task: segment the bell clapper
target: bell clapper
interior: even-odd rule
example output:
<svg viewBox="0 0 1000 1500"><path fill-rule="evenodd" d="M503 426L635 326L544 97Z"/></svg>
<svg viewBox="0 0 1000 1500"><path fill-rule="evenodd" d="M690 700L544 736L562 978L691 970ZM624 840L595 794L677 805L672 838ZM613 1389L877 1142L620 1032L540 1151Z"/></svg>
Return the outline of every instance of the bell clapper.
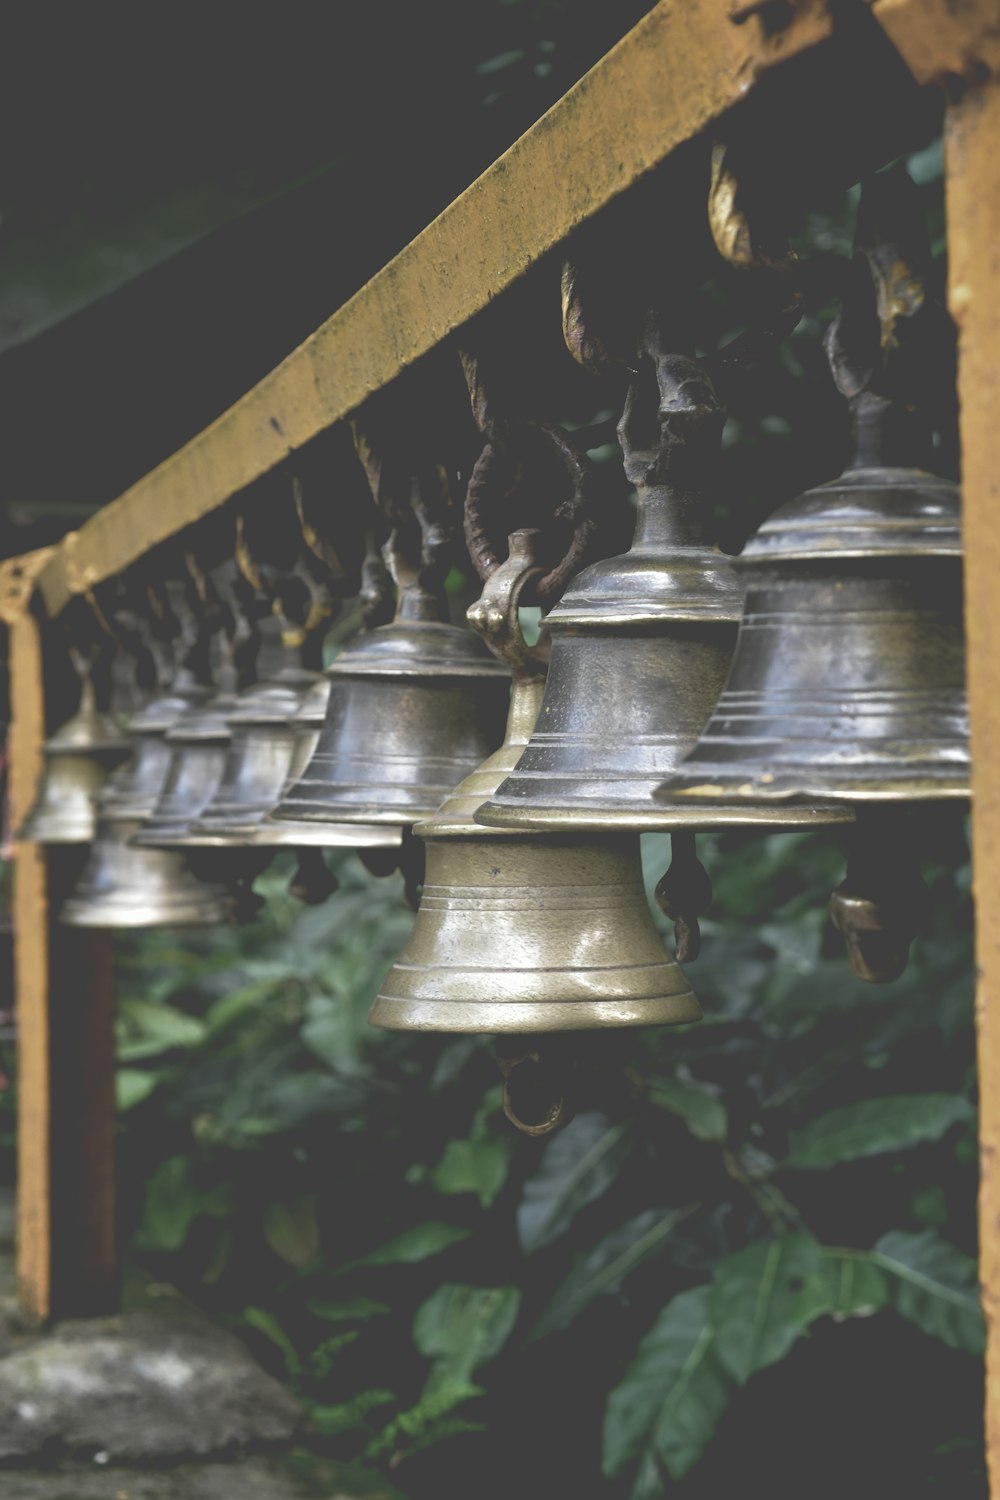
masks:
<svg viewBox="0 0 1000 1500"><path fill-rule="evenodd" d="M289 883L289 893L303 905L314 906L320 905L339 889L339 882L335 874L325 864L322 848L298 848L296 868Z"/></svg>
<svg viewBox="0 0 1000 1500"><path fill-rule="evenodd" d="M859 810L858 821L848 835L848 858L845 879L831 895L830 906L833 923L844 937L852 969L859 978L874 983L888 983L900 977L906 969L911 943L923 924L927 905L927 890L919 871L918 855L908 836L910 819L894 816L891 809Z"/></svg>
<svg viewBox="0 0 1000 1500"><path fill-rule="evenodd" d="M569 1075L572 1063L568 1053L566 1040L552 1036L510 1036L496 1038L496 1064L504 1081L503 1106L505 1115L520 1132L531 1137L546 1137L569 1123L575 1112L570 1099Z"/></svg>
<svg viewBox="0 0 1000 1500"><path fill-rule="evenodd" d="M402 843L396 855L398 866L404 880L404 894L407 904L412 911L416 912L419 907L425 872L426 856L426 847L423 840L414 836L409 828L405 828L403 832Z"/></svg>
<svg viewBox="0 0 1000 1500"><path fill-rule="evenodd" d="M700 955L701 943L699 919L710 907L713 893L711 880L707 871L697 856L696 838L693 832L676 830L671 833L672 861L655 888L655 897L660 910L674 922L676 956L680 963L694 961Z"/></svg>

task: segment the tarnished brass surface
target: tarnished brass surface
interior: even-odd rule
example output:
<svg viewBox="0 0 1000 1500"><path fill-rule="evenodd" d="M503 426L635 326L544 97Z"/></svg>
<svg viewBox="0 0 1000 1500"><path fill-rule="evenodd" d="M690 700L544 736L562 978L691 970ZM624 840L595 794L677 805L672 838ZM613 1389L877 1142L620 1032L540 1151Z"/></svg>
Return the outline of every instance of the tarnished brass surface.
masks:
<svg viewBox="0 0 1000 1500"><path fill-rule="evenodd" d="M254 844L301 847L397 847L401 843L402 831L399 827L356 824L277 820L273 808L255 829ZM295 737L288 775L278 799L279 805L300 779L315 752L326 716L331 692L331 680L325 674L319 676L306 693L292 721Z"/></svg>
<svg viewBox="0 0 1000 1500"><path fill-rule="evenodd" d="M745 614L729 681L695 749L664 789L664 795L769 801L799 797L839 797L854 801L919 800L969 796L968 722L964 675L960 501L955 484L912 469L864 466L780 509L750 542L740 562L748 583Z"/></svg>
<svg viewBox="0 0 1000 1500"><path fill-rule="evenodd" d="M293 720L305 694L316 682L316 674L299 668L287 667L271 680L253 685L237 696L236 704L227 719L231 734L222 775L215 792L201 814L190 823L189 836L204 844L240 844L252 842L254 831L274 805L287 778L296 736Z"/></svg>
<svg viewBox="0 0 1000 1500"><path fill-rule="evenodd" d="M21 839L43 844L82 843L92 841L96 827L96 800L112 768L125 759L129 752L129 743L117 721L110 715L98 710L91 681L84 677L80 706L77 712L46 740L43 750L45 764L41 786L35 802L17 835Z"/></svg>
<svg viewBox="0 0 1000 1500"><path fill-rule="evenodd" d="M542 1032L694 1021L701 1011L680 968L667 955L653 925L642 884L637 835L531 837L478 827L468 816L484 786L502 775L518 746L512 742L446 801L439 815L416 828L426 841L427 865L422 899L412 937L384 981L369 1017L373 1025L393 1029L498 1033ZM517 683L510 720L515 735L531 713L531 696Z"/></svg>
<svg viewBox="0 0 1000 1500"><path fill-rule="evenodd" d="M217 694L209 703L188 709L165 736L171 756L163 789L149 818L138 830L132 841L137 847L173 847L199 843L197 835L190 833L190 825L206 807L219 786L231 737L228 715L236 706L236 694Z"/></svg>
<svg viewBox="0 0 1000 1500"><path fill-rule="evenodd" d="M695 742L723 688L735 641L743 594L731 561L712 544L703 469L714 457L725 415L704 368L683 356L667 353L649 336L639 377L633 382L619 430L628 477L636 484L639 500L634 543L628 554L599 562L580 573L546 619L552 643L550 665L538 724L514 770L476 816L485 825L546 831L603 830L809 825L850 819L848 813L809 807L789 813L737 805L668 809L654 800L653 791Z"/></svg>
<svg viewBox="0 0 1000 1500"><path fill-rule="evenodd" d="M112 812L117 816L143 821L153 813L169 770L172 753L165 736L183 713L195 704L204 703L208 696L208 689L195 684L175 687L155 698L134 715L129 727L129 738L132 744L132 753L128 761L113 774L107 783L100 804L101 813Z"/></svg>
<svg viewBox="0 0 1000 1500"><path fill-rule="evenodd" d="M404 827L430 815L463 777L473 770L501 739L509 676L503 666L489 657L477 639L465 628L434 620L397 620L350 642L327 670L330 683L329 707L316 750L297 783L290 788L273 814L278 821Z"/></svg>
<svg viewBox="0 0 1000 1500"><path fill-rule="evenodd" d="M233 901L221 887L196 879L187 866L183 853L131 847L130 840L141 824L137 817L101 816L89 863L74 891L61 910L59 920L66 925L82 927L121 928L207 926L231 920L234 912Z"/></svg>

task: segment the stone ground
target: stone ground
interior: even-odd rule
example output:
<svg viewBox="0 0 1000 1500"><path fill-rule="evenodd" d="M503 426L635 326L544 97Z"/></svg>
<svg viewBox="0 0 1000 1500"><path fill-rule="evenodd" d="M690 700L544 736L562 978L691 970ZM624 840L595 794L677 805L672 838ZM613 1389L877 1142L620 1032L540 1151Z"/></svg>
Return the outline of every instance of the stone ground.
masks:
<svg viewBox="0 0 1000 1500"><path fill-rule="evenodd" d="M13 1296L13 1208L9 1199L0 1195L0 1500L399 1500L398 1493L379 1476L336 1465L309 1451L302 1413L288 1391L257 1365L243 1345L197 1312L169 1287L138 1280L127 1290L124 1311L117 1317L59 1324L42 1335L26 1330L19 1322Z"/></svg>

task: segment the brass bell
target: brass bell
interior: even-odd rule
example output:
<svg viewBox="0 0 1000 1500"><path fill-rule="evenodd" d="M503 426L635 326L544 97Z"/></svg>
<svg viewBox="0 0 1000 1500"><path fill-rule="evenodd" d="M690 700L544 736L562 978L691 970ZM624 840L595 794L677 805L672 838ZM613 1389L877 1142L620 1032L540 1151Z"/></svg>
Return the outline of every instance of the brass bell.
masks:
<svg viewBox="0 0 1000 1500"><path fill-rule="evenodd" d="M721 798L768 808L815 797L841 799L858 809L846 883L833 899L833 917L847 938L856 972L868 979L890 979L902 972L919 902L910 839L901 839L903 805L968 798L970 775L962 610L962 555L959 488L916 465L923 441L915 418L925 376L917 342L934 322L914 244L892 242L911 206L912 186L903 174L882 174L862 195L856 281L826 339L837 386L850 402L854 431L854 459L844 474L781 507L749 541L738 563L748 589L737 646L726 687L697 744L660 794L672 803ZM876 220L886 209L897 219L888 232Z"/></svg>
<svg viewBox="0 0 1000 1500"><path fill-rule="evenodd" d="M402 840L402 828L386 825L342 824L278 818L272 809L256 828L255 842L262 845L331 847L340 845L361 848L375 847L398 848ZM324 674L319 676L307 690L292 720L295 736L288 774L278 800L279 806L299 781L315 753L326 717L332 688L331 679Z"/></svg>
<svg viewBox="0 0 1000 1500"><path fill-rule="evenodd" d="M297 734L293 722L304 695L315 684L317 674L289 664L268 681L254 684L240 693L226 719L231 735L222 774L216 790L199 816L191 821L188 832L202 844L253 844L258 827L275 803L287 778Z"/></svg>
<svg viewBox="0 0 1000 1500"><path fill-rule="evenodd" d="M705 369L686 357L665 352L651 330L642 371L630 388L619 431L627 474L639 492L635 539L628 553L598 562L578 574L546 620L551 639L551 661L538 723L516 766L481 810L478 820L491 826L543 830L652 830L767 825L780 827L843 821L850 814L809 807L790 813L740 804L666 811L654 799L654 790L694 743L723 686L735 643L743 592L730 559L711 543L705 477L720 439L725 414Z"/></svg>
<svg viewBox="0 0 1000 1500"><path fill-rule="evenodd" d="M326 670L330 688L329 703L315 752L296 783L290 787L273 813L276 820L350 826L349 843L374 842L360 830L374 826L397 830L429 816L459 781L479 764L501 738L509 678L503 666L492 659L472 633L441 618L441 602L416 588L401 592L395 620L350 642Z"/></svg>
<svg viewBox="0 0 1000 1500"><path fill-rule="evenodd" d="M527 741L543 694L540 668L516 635L517 604L526 580L539 575L530 547L534 533L518 532L510 538L510 558L494 574L469 617L494 633L491 644L516 666L506 736L503 745L446 799L438 812L414 831L426 841L427 866L422 898L411 938L384 980L369 1017L373 1025L389 1029L498 1033L541 1033L698 1020L701 1012L682 970L663 948L647 906L641 875L638 836L634 833L530 835L481 827L475 820L477 810L512 768Z"/></svg>
<svg viewBox="0 0 1000 1500"><path fill-rule="evenodd" d="M112 768L128 757L129 743L114 717L99 710L89 666L73 655L81 677L81 698L77 712L47 739L43 747L44 767L40 791L17 836L23 840L43 844L71 844L91 842L95 834L97 797Z"/></svg>
<svg viewBox="0 0 1000 1500"><path fill-rule="evenodd" d="M218 693L207 703L189 707L165 734L165 742L172 752L163 788L150 815L132 840L137 847L172 847L199 844L198 838L190 836L190 826L209 803L221 781L231 734L228 718L236 703L236 693Z"/></svg>
<svg viewBox="0 0 1000 1500"><path fill-rule="evenodd" d="M60 921L71 926L108 928L211 925L231 919L234 904L222 887L195 878L181 853L131 847L131 840L155 806L172 757L165 740L167 730L194 699L205 697L205 689L186 686L154 701L135 716L130 732L135 744L132 759L110 779L99 800L96 837L84 872L60 913Z"/></svg>

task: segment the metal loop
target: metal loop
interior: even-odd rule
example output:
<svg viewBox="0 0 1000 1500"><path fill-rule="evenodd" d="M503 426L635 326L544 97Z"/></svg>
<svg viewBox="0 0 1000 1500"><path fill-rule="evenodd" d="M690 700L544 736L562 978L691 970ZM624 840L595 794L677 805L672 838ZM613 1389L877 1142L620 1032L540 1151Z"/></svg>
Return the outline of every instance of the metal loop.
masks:
<svg viewBox="0 0 1000 1500"><path fill-rule="evenodd" d="M593 469L585 454L556 426L526 421L508 443L487 442L470 476L465 505L465 541L472 561L480 577L487 580L503 561L491 541L492 516L503 517L504 535L510 531L510 508L523 484L524 453L534 437L541 437L554 453L572 485L570 496L552 508L548 516L529 518L544 536L545 521L564 521L571 529L570 541L560 561L539 578L532 591L532 597L542 608L552 606L587 558L597 524Z"/></svg>

